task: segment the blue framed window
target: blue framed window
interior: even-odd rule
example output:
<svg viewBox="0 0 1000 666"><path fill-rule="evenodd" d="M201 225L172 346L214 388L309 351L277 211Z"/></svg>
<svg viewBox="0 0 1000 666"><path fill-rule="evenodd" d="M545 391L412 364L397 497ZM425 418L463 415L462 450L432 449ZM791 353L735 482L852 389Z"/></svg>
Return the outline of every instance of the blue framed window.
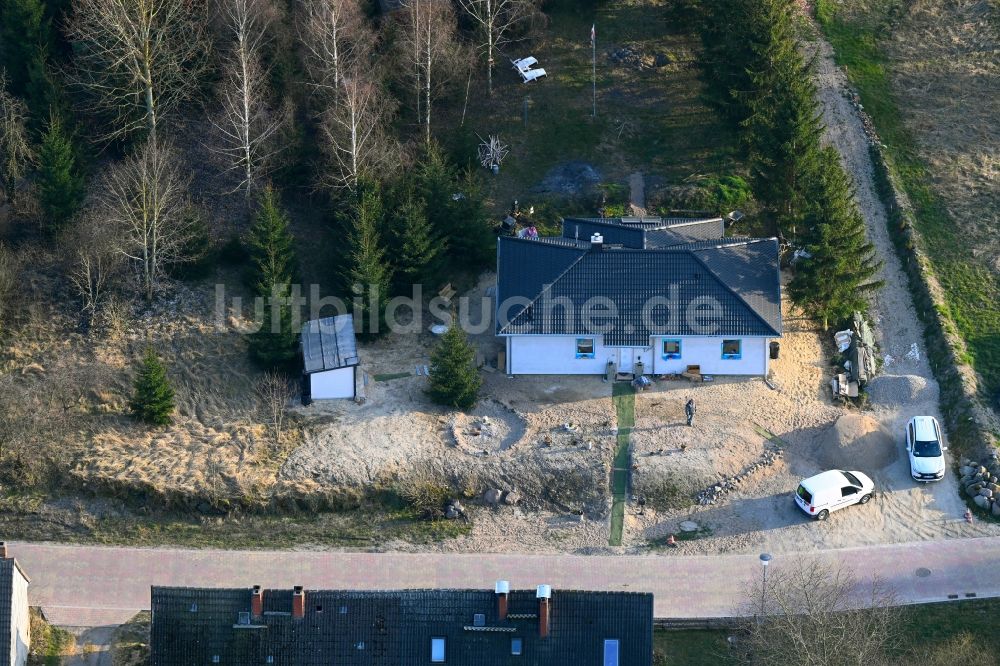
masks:
<svg viewBox="0 0 1000 666"><path fill-rule="evenodd" d="M431 663L445 663L445 638L441 637L435 637L431 639Z"/></svg>
<svg viewBox="0 0 1000 666"><path fill-rule="evenodd" d="M677 339L664 339L662 342L662 358L667 360L672 359L680 359L682 355L682 347L681 340Z"/></svg>
<svg viewBox="0 0 1000 666"><path fill-rule="evenodd" d="M576 338L576 359L591 359L595 358L595 338Z"/></svg>
<svg viewBox="0 0 1000 666"><path fill-rule="evenodd" d="M604 642L603 666L620 666L619 644L619 640L615 639L606 639Z"/></svg>
<svg viewBox="0 0 1000 666"><path fill-rule="evenodd" d="M741 340L738 339L734 340L722 340L722 359L731 360L738 360L742 358L742 349Z"/></svg>

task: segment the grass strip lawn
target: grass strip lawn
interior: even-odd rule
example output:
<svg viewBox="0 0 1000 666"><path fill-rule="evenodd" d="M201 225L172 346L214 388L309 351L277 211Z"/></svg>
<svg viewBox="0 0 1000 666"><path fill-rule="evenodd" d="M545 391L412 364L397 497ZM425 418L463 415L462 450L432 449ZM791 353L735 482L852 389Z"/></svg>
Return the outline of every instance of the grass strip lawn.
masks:
<svg viewBox="0 0 1000 666"><path fill-rule="evenodd" d="M616 453L613 460L612 483L612 492L613 496L609 545L620 546L622 542L625 507L628 489L628 478L630 462L629 443L631 430L634 425L635 393L630 383L618 382L612 386L612 399L615 407L618 425Z"/></svg>
<svg viewBox="0 0 1000 666"><path fill-rule="evenodd" d="M407 377L412 376L412 373L406 372L402 372L398 373L378 374L373 375L373 380L380 382L384 382Z"/></svg>
<svg viewBox="0 0 1000 666"><path fill-rule="evenodd" d="M890 29L887 18L877 14L891 10L892 3L883 2L870 9L873 15L863 19L847 19L833 0L817 0L816 16L827 38L834 48L837 63L844 67L885 145L890 168L895 172L914 209L916 228L923 237L935 274L945 291L946 305L944 314L954 322L958 332L966 342L968 354L963 360L973 366L983 379L988 392L993 395L1000 391L1000 309L994 306L1000 299L1000 279L982 261L975 258L963 228L955 223L942 200L930 188L931 177L917 150L915 138L905 125L892 91L889 61L880 45L881 34Z"/></svg>

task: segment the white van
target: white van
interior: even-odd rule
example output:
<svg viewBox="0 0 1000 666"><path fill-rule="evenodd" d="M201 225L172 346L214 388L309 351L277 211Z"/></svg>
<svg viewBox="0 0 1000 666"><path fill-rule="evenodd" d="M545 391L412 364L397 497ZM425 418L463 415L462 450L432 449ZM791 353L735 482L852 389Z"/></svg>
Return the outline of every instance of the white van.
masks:
<svg viewBox="0 0 1000 666"><path fill-rule="evenodd" d="M831 512L855 504L865 504L874 497L874 484L868 476L857 471L830 470L803 480L799 485L795 494L796 503L802 511L818 520L826 520Z"/></svg>

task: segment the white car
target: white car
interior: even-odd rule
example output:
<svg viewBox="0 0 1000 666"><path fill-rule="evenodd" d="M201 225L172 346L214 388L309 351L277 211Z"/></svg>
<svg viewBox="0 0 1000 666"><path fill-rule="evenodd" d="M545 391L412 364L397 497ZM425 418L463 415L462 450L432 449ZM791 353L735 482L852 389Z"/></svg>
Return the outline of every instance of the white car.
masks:
<svg viewBox="0 0 1000 666"><path fill-rule="evenodd" d="M868 503L875 495L873 481L866 475L858 471L830 470L803 480L799 485L795 494L795 502L802 511L818 520L826 520L831 512L851 505Z"/></svg>
<svg viewBox="0 0 1000 666"><path fill-rule="evenodd" d="M944 445L944 441L939 423L933 416L916 416L909 421L906 428L906 450L908 454L912 478L917 481L924 482L930 482L942 479L945 474L945 466L944 453L947 449Z"/></svg>

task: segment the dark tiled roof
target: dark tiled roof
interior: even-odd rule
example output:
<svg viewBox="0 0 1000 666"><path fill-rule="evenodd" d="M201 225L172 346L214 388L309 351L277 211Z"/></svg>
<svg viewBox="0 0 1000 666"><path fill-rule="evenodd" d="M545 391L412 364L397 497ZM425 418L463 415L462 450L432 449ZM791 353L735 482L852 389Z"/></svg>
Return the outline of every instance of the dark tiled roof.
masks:
<svg viewBox="0 0 1000 666"><path fill-rule="evenodd" d="M601 233L606 243L622 245L627 248L646 249L670 247L694 241L710 239L721 239L724 235L724 222L722 218L568 218L563 221L563 237L588 241L593 233Z"/></svg>
<svg viewBox="0 0 1000 666"><path fill-rule="evenodd" d="M652 661L653 596L649 594L564 591L553 590L551 601L551 632L548 638L539 638L535 590L510 592L508 620L499 621L495 593L485 590L305 591L305 618L291 617L291 590L265 590L263 617L251 619L250 627L239 627L239 614L251 611L250 589L152 588L151 665L156 666L185 666L217 663L244 666L271 663L284 666L342 665L347 666L395 666L430 663L431 638L445 638L446 663L455 666L560 666L603 666L603 640L620 640L620 664L648 666ZM511 638L522 639L523 655L511 656ZM476 627L475 614L483 614L483 627Z"/></svg>
<svg viewBox="0 0 1000 666"><path fill-rule="evenodd" d="M305 373L311 373L359 365L359 360L352 316L346 314L309 321L302 327L301 342Z"/></svg>
<svg viewBox="0 0 1000 666"><path fill-rule="evenodd" d="M13 576L14 567L13 560L5 559L0 559L0 666L10 666L10 662L12 627L12 608Z"/></svg>
<svg viewBox="0 0 1000 666"><path fill-rule="evenodd" d="M651 335L696 335L781 336L781 329L777 240L718 239L663 249L554 250L553 246L528 240L501 238L498 244L498 302L502 304L507 294L516 294L532 301L528 308L517 306L499 311L498 330L499 334L602 334L607 345L646 346ZM595 320L601 330L584 320L584 304L597 296L613 302L619 316L612 320ZM712 329L699 328L698 321L684 315L709 298L720 307L716 317L711 318ZM672 319L666 304L652 309L644 317L644 310L655 298L676 304ZM573 303L570 315L557 303Z"/></svg>

